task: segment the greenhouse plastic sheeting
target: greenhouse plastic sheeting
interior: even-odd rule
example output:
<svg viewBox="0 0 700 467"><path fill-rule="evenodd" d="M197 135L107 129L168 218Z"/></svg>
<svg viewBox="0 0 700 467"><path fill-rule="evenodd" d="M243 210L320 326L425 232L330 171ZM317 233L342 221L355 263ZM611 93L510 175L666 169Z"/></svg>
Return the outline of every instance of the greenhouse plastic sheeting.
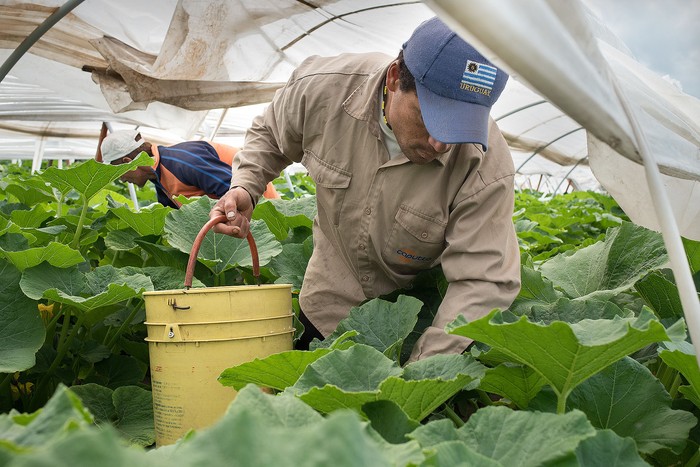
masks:
<svg viewBox="0 0 700 467"><path fill-rule="evenodd" d="M394 55L415 26L435 13L424 4L412 1L328 0L313 3L285 0L161 0L157 2L89 0L57 23L19 62L0 86L0 141L18 134L41 135L44 150L60 153L58 138L70 136L96 141L101 121L140 127L148 137L171 142L222 135L235 136L239 142L250 118L250 108L239 105L265 101L306 55L375 50ZM618 153L637 164L639 156L627 118L610 84L612 75L619 75L636 113L641 114L649 144L664 173L696 185L699 175L697 99L658 85L661 80L630 58L624 45L580 3L537 0L521 1L456 0L428 2L443 18L490 53L493 60L511 72L513 77L492 113L512 148L522 173L532 173L543 157L565 168L547 174L580 173L590 158L598 179L639 224L653 226L644 203L630 203L625 199L639 200L646 183L631 170L618 174ZM63 1L37 0L33 3L10 0L0 6L0 57L4 57ZM700 224L691 206L698 206L697 189L692 187L673 197L682 228ZM586 141L593 137L616 150L590 152ZM16 93L7 86L31 86L44 95ZM224 113L185 109L217 109L233 106ZM613 177L619 175L629 178L624 183ZM41 103L51 94L50 106Z"/></svg>
<svg viewBox="0 0 700 467"><path fill-rule="evenodd" d="M639 169L624 175L617 172L622 169L621 156L641 167L640 145L631 125L632 118L640 124L648 148L663 174L681 182L666 184L676 219L682 219L681 234L700 241L700 220L697 207L700 203L700 191L697 187L700 176L700 131L697 120L699 101L691 96L682 97L677 93L660 92L660 84L641 72L641 67L614 46L595 36L590 17L580 3L539 0L524 2L517 0L502 0L495 2L480 0L436 0L428 3L463 36L490 52L490 58L544 96L587 130L590 141L594 138L598 143L589 148L589 157L595 161L594 173L605 172L609 177L598 176L598 180L612 193L635 222L659 230L660 224L647 202L633 202L649 197L646 180Z"/></svg>

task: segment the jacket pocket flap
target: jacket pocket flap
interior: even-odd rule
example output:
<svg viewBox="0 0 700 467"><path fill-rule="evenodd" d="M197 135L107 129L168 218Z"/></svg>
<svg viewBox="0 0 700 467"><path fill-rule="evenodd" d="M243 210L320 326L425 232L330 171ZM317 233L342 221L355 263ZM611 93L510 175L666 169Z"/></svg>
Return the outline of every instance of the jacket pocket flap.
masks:
<svg viewBox="0 0 700 467"><path fill-rule="evenodd" d="M446 224L439 221L431 217L416 211L406 206L402 205L395 217L396 221L407 231L417 239L423 242L432 243L443 243Z"/></svg>
<svg viewBox="0 0 700 467"><path fill-rule="evenodd" d="M322 160L310 151L306 150L301 162L307 169L309 173L314 180L316 184L325 188L336 189L343 189L348 188L352 177L351 173L338 167L332 165L327 162Z"/></svg>

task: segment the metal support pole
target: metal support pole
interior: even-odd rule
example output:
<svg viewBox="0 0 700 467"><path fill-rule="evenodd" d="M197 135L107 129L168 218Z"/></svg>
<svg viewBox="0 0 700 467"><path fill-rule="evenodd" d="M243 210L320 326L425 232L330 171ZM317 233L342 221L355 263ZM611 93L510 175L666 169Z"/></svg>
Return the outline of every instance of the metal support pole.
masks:
<svg viewBox="0 0 700 467"><path fill-rule="evenodd" d="M13 51L0 68L0 82L2 82L8 73L25 53L52 27L61 19L85 0L69 0L60 7L52 14L21 42L15 50Z"/></svg>

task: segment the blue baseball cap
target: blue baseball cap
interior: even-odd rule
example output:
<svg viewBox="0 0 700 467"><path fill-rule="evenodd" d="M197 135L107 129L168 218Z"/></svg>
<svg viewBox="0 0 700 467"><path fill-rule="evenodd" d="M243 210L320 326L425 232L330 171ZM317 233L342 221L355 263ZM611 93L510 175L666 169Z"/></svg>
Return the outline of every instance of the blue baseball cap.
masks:
<svg viewBox="0 0 700 467"><path fill-rule="evenodd" d="M425 126L432 137L446 144L479 143L487 150L489 120L489 113L492 106L501 94L509 76L490 62L436 17L419 24L408 41L403 44L403 53L405 64L415 79L417 94Z"/></svg>

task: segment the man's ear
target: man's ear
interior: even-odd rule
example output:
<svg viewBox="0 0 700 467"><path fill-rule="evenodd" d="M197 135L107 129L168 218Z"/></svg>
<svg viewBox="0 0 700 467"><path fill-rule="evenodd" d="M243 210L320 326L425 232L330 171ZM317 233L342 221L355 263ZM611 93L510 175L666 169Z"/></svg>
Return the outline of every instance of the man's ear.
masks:
<svg viewBox="0 0 700 467"><path fill-rule="evenodd" d="M386 83L389 91L394 92L399 89L399 70L398 61L394 60L390 65L387 71Z"/></svg>

